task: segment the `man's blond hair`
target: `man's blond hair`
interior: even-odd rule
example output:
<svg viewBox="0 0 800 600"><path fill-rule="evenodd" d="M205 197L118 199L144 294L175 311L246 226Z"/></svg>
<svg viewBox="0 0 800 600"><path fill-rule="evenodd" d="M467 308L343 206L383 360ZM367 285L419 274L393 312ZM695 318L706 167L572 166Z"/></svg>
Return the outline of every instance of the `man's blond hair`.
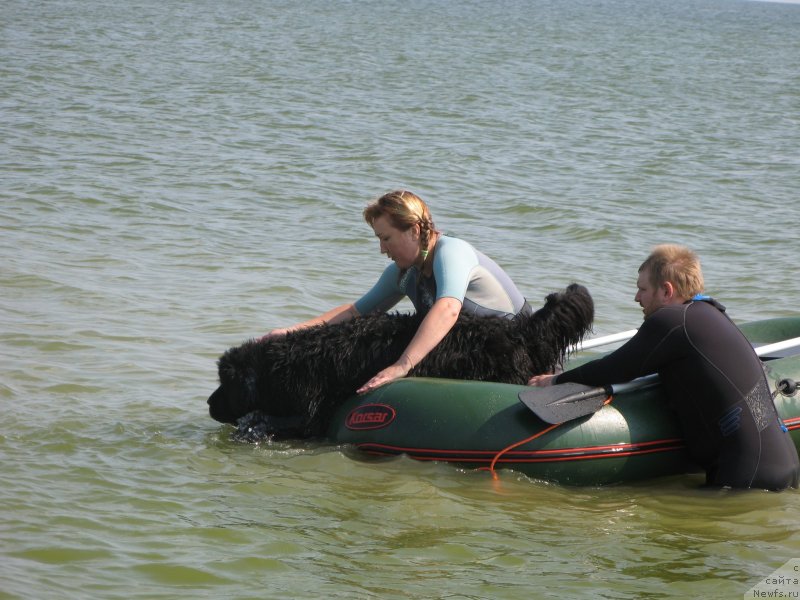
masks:
<svg viewBox="0 0 800 600"><path fill-rule="evenodd" d="M672 284L677 296L688 299L702 292L704 288L704 281L699 258L692 250L685 246L674 244L662 244L654 247L648 257L639 268L639 272L648 271L652 285L659 287L668 281Z"/></svg>

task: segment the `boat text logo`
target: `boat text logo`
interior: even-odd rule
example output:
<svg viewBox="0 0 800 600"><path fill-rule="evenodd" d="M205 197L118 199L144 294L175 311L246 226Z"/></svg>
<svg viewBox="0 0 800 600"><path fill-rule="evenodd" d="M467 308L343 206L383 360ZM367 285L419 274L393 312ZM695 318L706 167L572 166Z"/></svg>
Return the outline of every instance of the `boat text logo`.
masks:
<svg viewBox="0 0 800 600"><path fill-rule="evenodd" d="M347 415L345 422L345 426L352 430L366 430L382 428L387 426L396 418L396 410L390 406L382 404L366 404L356 408Z"/></svg>

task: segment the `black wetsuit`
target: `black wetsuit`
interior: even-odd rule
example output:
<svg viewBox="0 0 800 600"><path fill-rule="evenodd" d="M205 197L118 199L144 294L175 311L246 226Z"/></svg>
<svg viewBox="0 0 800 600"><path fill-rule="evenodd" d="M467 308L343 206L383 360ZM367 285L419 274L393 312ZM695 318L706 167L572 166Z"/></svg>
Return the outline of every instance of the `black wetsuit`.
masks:
<svg viewBox="0 0 800 600"><path fill-rule="evenodd" d="M574 382L597 386L627 381L640 376L657 372L678 415L692 456L706 471L708 485L742 488L782 489L797 486L800 467L796 448L776 412L762 364L746 338L724 313L724 307L710 299L662 307L646 318L636 335L619 349L604 357L560 374L555 381L559 383Z"/></svg>

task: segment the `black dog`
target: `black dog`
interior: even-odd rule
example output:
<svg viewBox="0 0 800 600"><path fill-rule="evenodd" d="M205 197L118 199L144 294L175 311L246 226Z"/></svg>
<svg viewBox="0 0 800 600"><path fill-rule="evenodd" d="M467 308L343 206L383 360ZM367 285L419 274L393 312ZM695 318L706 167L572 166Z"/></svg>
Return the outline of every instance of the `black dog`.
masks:
<svg viewBox="0 0 800 600"><path fill-rule="evenodd" d="M303 329L279 338L247 342L226 352L218 361L220 386L208 399L210 416L220 422L233 423L249 413L259 410L260 430L266 436L288 438L318 437L323 435L335 410L362 385L374 375L397 360L416 332L421 320L418 315L381 313L363 316L344 323ZM548 295L544 306L534 313L510 319L461 315L452 330L409 374L413 376L492 381L525 384L530 376L550 371L562 363L570 346L577 344L590 329L595 314L591 294L582 286L573 283L563 292Z"/></svg>

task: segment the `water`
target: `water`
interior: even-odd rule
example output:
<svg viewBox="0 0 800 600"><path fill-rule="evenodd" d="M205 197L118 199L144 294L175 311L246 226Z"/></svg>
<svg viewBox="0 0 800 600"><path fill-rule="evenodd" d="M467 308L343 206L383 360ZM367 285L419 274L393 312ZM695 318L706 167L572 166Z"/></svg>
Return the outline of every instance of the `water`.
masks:
<svg viewBox="0 0 800 600"><path fill-rule="evenodd" d="M235 444L206 414L205 399L216 384L215 360L223 350L265 330L307 318L361 294L386 264L359 213L369 199L402 185L430 201L438 227L469 240L504 266L534 304L572 280L587 284L597 301L597 335L636 327L642 315L633 301L636 268L655 242L686 242L703 257L708 288L738 321L798 314L800 284L797 275L800 168L800 5L779 3L697 0L319 2L7 0L0 6L0 350L2 358L0 598L736 598L800 552L799 494L700 492L697 478L683 477L608 488L571 489L502 472L499 487L485 474L400 459L383 463L357 462L338 449L315 443Z"/></svg>

